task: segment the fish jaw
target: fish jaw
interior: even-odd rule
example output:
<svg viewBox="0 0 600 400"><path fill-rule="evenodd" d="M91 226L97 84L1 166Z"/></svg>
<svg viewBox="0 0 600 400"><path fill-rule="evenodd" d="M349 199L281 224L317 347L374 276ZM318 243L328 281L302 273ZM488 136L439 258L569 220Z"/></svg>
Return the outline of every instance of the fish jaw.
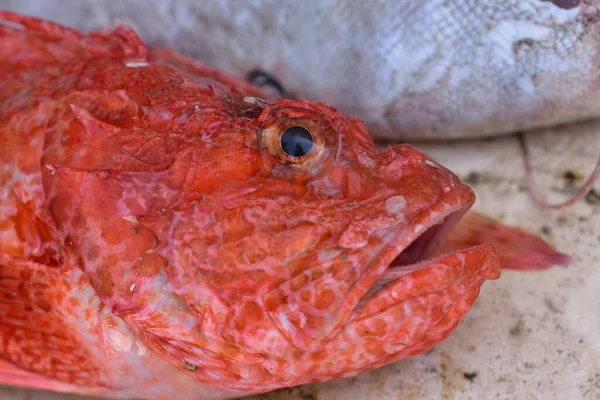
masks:
<svg viewBox="0 0 600 400"><path fill-rule="evenodd" d="M353 376L403 359L424 353L445 339L460 323L474 304L485 281L500 278L500 259L494 245L482 244L429 259L409 265L402 266L394 264L407 246L388 248L374 264L373 269L384 268L378 278L352 308L349 318L332 339L320 343L320 348L290 353L289 367L292 371L290 384L295 385ZM432 219L434 230L435 222L443 224L436 235L443 235L442 231L453 228L452 216L460 217L465 210L459 208L446 213L447 222L443 222L444 216ZM295 335L285 336L297 346L312 342L302 342L300 332ZM294 323L297 319L288 313L286 323ZM288 324L280 329L290 329ZM303 310L294 310L301 315Z"/></svg>
<svg viewBox="0 0 600 400"><path fill-rule="evenodd" d="M347 377L403 359L425 353L442 341L457 327L478 298L481 286L487 279L498 279L500 266L496 250L493 246L485 244L434 259L410 273L390 282L377 292L361 301L343 333L330 344L331 348L348 347L349 339L358 342L365 352L355 348L354 356L346 353L344 359L348 366L348 371L335 377ZM357 336L363 340L356 340Z"/></svg>
<svg viewBox="0 0 600 400"><path fill-rule="evenodd" d="M340 285L340 303L335 311L323 307L325 289L313 287L309 299L305 296L311 278L327 276L330 291L335 291L334 274L327 274L329 265L323 264L323 274L312 271L300 274L269 292L262 298L271 321L289 344L283 344L271 333L269 353L282 355L258 363L278 376L277 381L263 383L273 388L278 387L278 380L283 379L287 386L352 376L401 359L423 353L444 339L455 329L477 299L482 283L499 278L499 264L497 252L493 246L485 244L431 258L437 244L470 207L475 197L467 186L460 185L431 207L416 215L408 225L414 228L407 230L400 223L391 230L384 229L371 235L373 250L361 276L349 291ZM346 263L361 260L350 255L337 254L331 261L346 259ZM243 347L241 342L235 343L244 348L256 340L248 339ZM240 315L242 319L253 318L248 311ZM410 257L400 257L408 248L411 252Z"/></svg>
<svg viewBox="0 0 600 400"><path fill-rule="evenodd" d="M407 273L402 272L400 277L389 282L379 290L366 296L359 302L350 320L339 334L320 351L307 354L296 363L303 368L301 372L323 380L349 377L410 357L425 353L443 340L459 325L478 297L481 286L486 280L499 278L499 263L496 250L491 246L485 244L434 259ZM333 360L322 360L324 353Z"/></svg>
<svg viewBox="0 0 600 400"><path fill-rule="evenodd" d="M343 281L346 277L341 274L328 274L323 280L322 273L316 274L311 270L297 276L266 294L264 298L265 307L282 334L296 347L305 351L316 351L335 337L352 316L358 304L387 284L407 274L424 269L434 261L426 260L438 246L446 234L473 204L475 197L471 189L465 185L459 185L456 189L445 194L437 203L413 217L411 221L400 220L391 228L378 230L369 237L369 250L361 249L356 258L352 251L339 253L335 259L341 259L350 264L363 262L366 265L355 269L362 271L362 275L348 288L337 280ZM489 249L483 253L490 259L484 260L481 264L496 266L495 253ZM326 293L341 293L346 292L339 302L328 301ZM461 258L461 252L457 250L453 255ZM493 279L493 273L487 277Z"/></svg>

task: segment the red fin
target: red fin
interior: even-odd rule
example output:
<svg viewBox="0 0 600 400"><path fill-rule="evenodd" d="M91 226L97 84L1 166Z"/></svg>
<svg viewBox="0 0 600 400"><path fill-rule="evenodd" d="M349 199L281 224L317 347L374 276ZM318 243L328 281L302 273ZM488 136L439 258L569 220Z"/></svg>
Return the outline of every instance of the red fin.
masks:
<svg viewBox="0 0 600 400"><path fill-rule="evenodd" d="M69 281L75 276L80 276L77 285L86 285L86 280L77 269L67 273L62 269L20 259L0 252L0 358L14 366L9 372L0 374L0 383L40 387L56 390L62 383L50 383L55 380L70 384L84 386L103 386L101 369L77 328L78 313L81 306L71 294L74 285Z"/></svg>
<svg viewBox="0 0 600 400"><path fill-rule="evenodd" d="M21 369L7 362L0 359L0 384L6 385L17 386L58 391L62 391L62 384L57 381L47 377Z"/></svg>
<svg viewBox="0 0 600 400"><path fill-rule="evenodd" d="M499 253L501 269L529 270L542 270L547 269L554 265L568 265L571 261L570 257L555 250L547 243L534 235L517 228L508 226L475 212L469 212L457 224L448 235L444 242L436 252L438 254L443 254L454 250L486 243L491 244L496 247Z"/></svg>

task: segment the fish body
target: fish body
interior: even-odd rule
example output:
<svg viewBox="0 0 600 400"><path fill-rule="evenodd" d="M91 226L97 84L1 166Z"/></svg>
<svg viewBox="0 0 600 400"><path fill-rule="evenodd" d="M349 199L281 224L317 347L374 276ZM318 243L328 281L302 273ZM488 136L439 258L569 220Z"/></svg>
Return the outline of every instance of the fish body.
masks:
<svg viewBox="0 0 600 400"><path fill-rule="evenodd" d="M350 376L430 350L457 326L477 298L482 282L499 277L499 267L527 268L526 257L510 260L476 237L498 231L505 247L513 232L490 221L470 221L484 230L459 230L441 255L435 252L445 235L451 235L475 200L473 192L450 171L408 145L377 147L363 123L323 104L299 100L277 100L261 90L168 49L148 49L131 29L123 25L94 33L84 33L30 17L0 11L0 360L0 383L116 398L173 399L224 399L301 384ZM544 258L544 267L560 259ZM535 251L547 245L534 240Z"/></svg>
<svg viewBox="0 0 600 400"><path fill-rule="evenodd" d="M600 24L598 20L600 1L527 0L457 1L429 0L416 2L398 1L384 2L373 0L354 2L336 0L301 3L291 0L262 0L258 1L214 0L203 1L175 0L113 2L108 0L99 0L41 2L33 0L3 0L0 4L7 8L33 14L85 29L97 29L118 19L131 24L146 41L179 50L235 76L244 77L256 69L274 75L291 96L324 102L363 120L378 140L445 139L496 135L566 123L600 116L598 84L600 59Z"/></svg>

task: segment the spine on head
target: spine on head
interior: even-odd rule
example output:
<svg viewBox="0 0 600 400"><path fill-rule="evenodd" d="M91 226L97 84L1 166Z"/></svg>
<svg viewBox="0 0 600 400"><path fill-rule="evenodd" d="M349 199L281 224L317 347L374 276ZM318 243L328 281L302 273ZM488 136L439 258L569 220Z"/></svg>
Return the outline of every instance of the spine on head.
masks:
<svg viewBox="0 0 600 400"><path fill-rule="evenodd" d="M6 11L0 11L0 71L8 71L12 69L33 67L43 64L62 63L99 57L119 59L126 59L134 61L146 61L148 57L148 52L141 39L130 27L120 24L113 28L90 33L86 33L47 21Z"/></svg>

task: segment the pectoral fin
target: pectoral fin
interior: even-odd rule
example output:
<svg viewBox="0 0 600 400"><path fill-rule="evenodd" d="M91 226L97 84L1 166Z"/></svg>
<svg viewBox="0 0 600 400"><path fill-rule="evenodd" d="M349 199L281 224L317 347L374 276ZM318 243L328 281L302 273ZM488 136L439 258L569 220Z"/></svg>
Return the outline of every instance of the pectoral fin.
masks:
<svg viewBox="0 0 600 400"><path fill-rule="evenodd" d="M80 318L81 306L71 294L73 287L70 274L81 275L80 270L75 270L70 273L59 268L20 259L0 252L0 359L4 360L0 366L0 383L59 390L63 383L81 386L103 386L102 379L103 373L88 345L84 341L83 332L76 329L73 322ZM80 276L81 284L85 285L86 281L85 276Z"/></svg>
<svg viewBox="0 0 600 400"><path fill-rule="evenodd" d="M442 254L452 251L485 243L491 244L498 250L501 268L505 269L526 270L544 270L556 265L568 265L571 261L570 257L555 250L546 242L537 236L517 228L508 226L476 212L468 212L450 232L440 247L436 250L436 254Z"/></svg>

